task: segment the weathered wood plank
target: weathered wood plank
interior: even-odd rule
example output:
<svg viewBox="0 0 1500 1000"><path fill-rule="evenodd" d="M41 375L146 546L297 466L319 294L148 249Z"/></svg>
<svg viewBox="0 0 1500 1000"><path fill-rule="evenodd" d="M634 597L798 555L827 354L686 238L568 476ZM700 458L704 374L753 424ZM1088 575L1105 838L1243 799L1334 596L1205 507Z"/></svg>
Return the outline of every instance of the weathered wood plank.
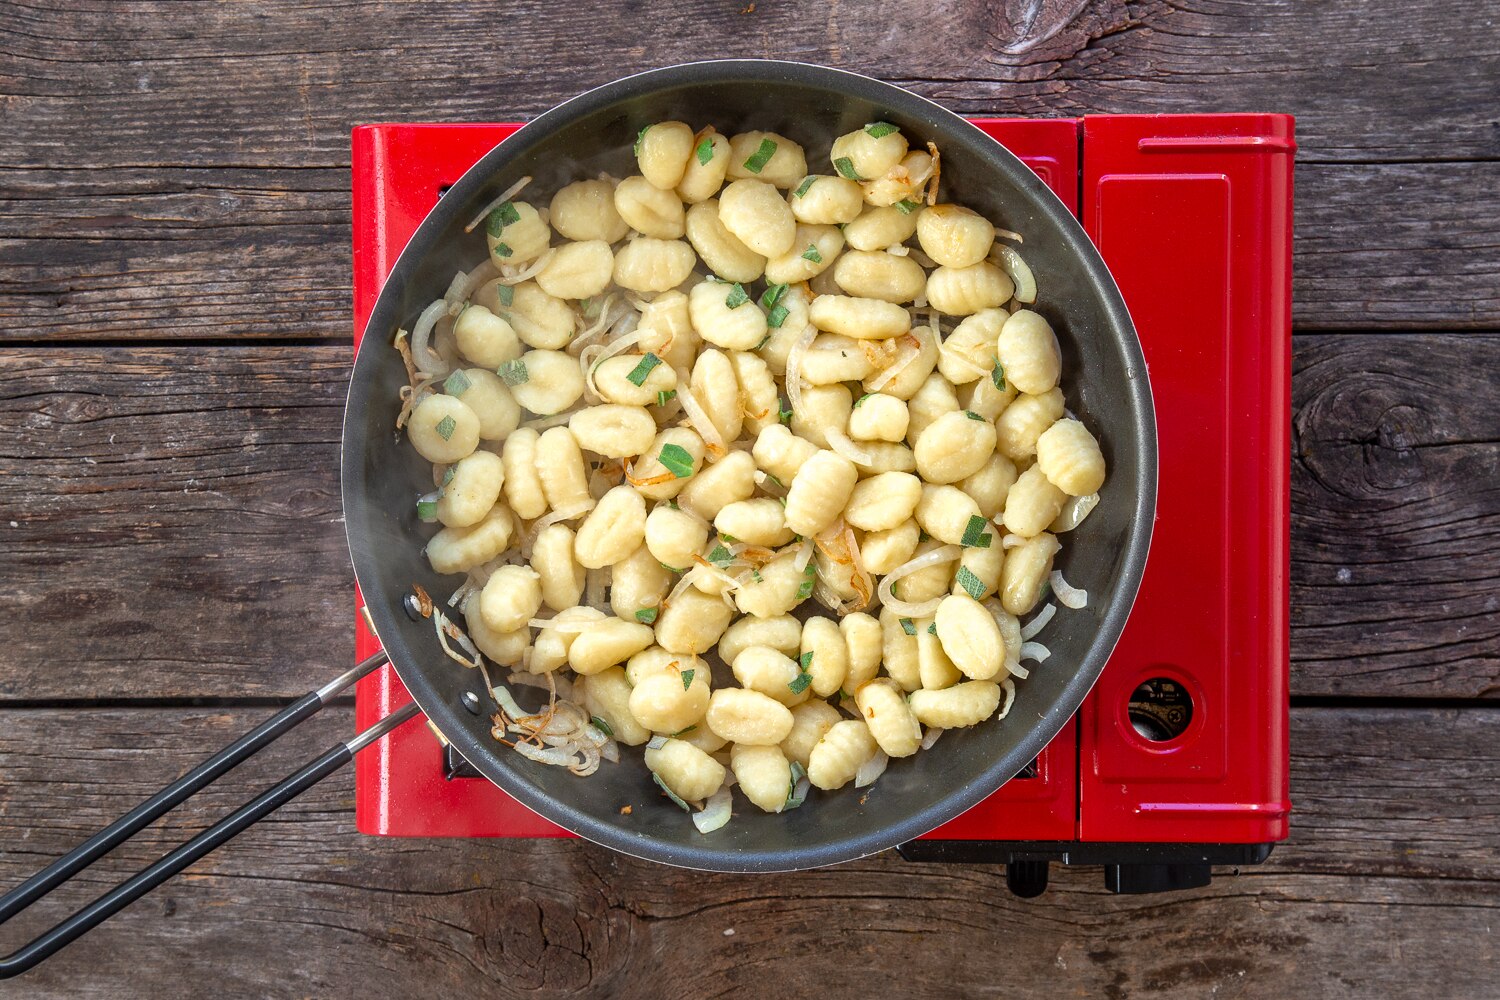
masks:
<svg viewBox="0 0 1500 1000"><path fill-rule="evenodd" d="M311 337L347 342L351 326L348 174L345 169L173 169L156 170L0 170L0 341L225 339ZM1500 168L1497 164L1303 164L1297 174L1293 318L1299 329L1500 328L1500 261L1491 250L1500 240Z"/></svg>
<svg viewBox="0 0 1500 1000"><path fill-rule="evenodd" d="M623 5L516 3L500 15L487 3L353 3L331 7L280 2L194 6L189 12L165 3L7 4L0 16L0 71L8 101L0 162L21 166L50 166L87 150L87 166L342 166L350 124L385 119L485 120L503 112L533 115L590 86L654 66L713 57L779 57L826 63L890 78L966 111L1053 115L1108 111L1285 111L1298 114L1307 156L1334 159L1474 159L1500 156L1490 112L1500 71L1500 30L1472 4L1450 0L1414 7L1394 0L1372 0L1355 6L1278 2L1248 5L1217 0L1045 0L1035 3L946 0L916 9L894 0L859 5L661 0Z"/></svg>
<svg viewBox="0 0 1500 1000"><path fill-rule="evenodd" d="M348 349L168 349L7 352L0 362L0 558L5 568L0 606L5 619L0 690L8 697L104 697L192 690L207 694L263 695L293 692L350 659L352 592L338 491L337 456L349 356Z"/></svg>
<svg viewBox="0 0 1500 1000"><path fill-rule="evenodd" d="M1500 337L1369 337L1298 337L1294 348L1292 644L1297 692L1309 694L1492 697L1500 693L1500 398L1494 389L1500 368Z"/></svg>
<svg viewBox="0 0 1500 1000"><path fill-rule="evenodd" d="M344 347L25 349L0 354L0 548L8 584L0 593L0 698L282 696L297 694L351 655L351 585L339 510L337 449L348 356ZM1500 696L1500 582L1496 575L1500 414L1489 382L1500 364L1500 336L1298 337L1293 522L1293 691L1303 695L1486 697Z"/></svg>
<svg viewBox="0 0 1500 1000"><path fill-rule="evenodd" d="M1009 897L1000 866L909 865L890 853L830 870L758 878L692 873L642 863L581 842L434 841L361 839L352 829L350 775L340 773L20 981L30 997L213 994L230 996L553 995L612 997L806 996L816 992L884 995L893 979L915 997L1202 996L1434 997L1491 995L1500 959L1490 930L1500 910L1494 845L1500 841L1500 713L1476 711L1300 710L1293 712L1294 835L1264 867L1219 875L1212 887L1164 896L1118 897L1103 892L1097 869L1053 870L1052 888L1033 902ZM49 859L258 717L256 712L118 711L10 711L0 738L0 878L9 885ZM108 872L123 872L203 826L352 724L348 710L333 710L276 748L277 763L256 761L91 872L65 895L80 902L107 886ZM973 960L992 951L1003 941L1004 966ZM1389 753L1392 745L1420 748L1407 758Z"/></svg>

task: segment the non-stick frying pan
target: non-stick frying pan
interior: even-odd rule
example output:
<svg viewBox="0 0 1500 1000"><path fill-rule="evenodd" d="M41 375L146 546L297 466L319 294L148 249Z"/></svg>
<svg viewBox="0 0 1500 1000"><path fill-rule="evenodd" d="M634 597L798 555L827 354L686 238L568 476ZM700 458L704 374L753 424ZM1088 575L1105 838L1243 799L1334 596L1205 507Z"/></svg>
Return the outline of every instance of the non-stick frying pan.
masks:
<svg viewBox="0 0 1500 1000"><path fill-rule="evenodd" d="M531 122L485 156L446 193L403 251L374 308L352 377L343 433L343 501L355 575L384 650L415 703L323 757L2 961L0 977L22 972L348 761L353 753L421 710L477 771L536 812L596 843L645 859L708 871L771 872L833 864L878 852L924 833L970 808L1020 771L1064 727L1096 679L1123 628L1143 571L1155 509L1157 437L1143 355L1121 295L1077 219L1024 164L963 119L920 97L866 77L812 65L769 61L721 61L682 65L632 76L583 94ZM948 734L936 751L893 763L873 789L814 795L802 808L777 816L742 807L726 827L705 836L653 786L637 751L586 779L523 759L491 738L487 694L477 671L466 671L439 652L431 624L404 614L404 597L419 583L435 596L450 593L457 580L434 575L420 551L427 528L416 521L413 498L431 489L430 468L392 433L405 373L390 336L445 290L453 275L482 259L483 241L461 229L486 203L522 174L535 178L530 191L546 193L583 174L628 172L629 149L641 125L670 119L713 124L723 133L763 128L804 142L815 171L833 137L876 120L893 122L918 143L931 139L941 148L943 194L1026 236L1023 249L1040 287L1038 308L1056 327L1063 349L1068 406L1098 433L1111 471L1098 508L1067 540L1058 564L1070 581L1090 592L1088 608L1056 616L1044 636L1053 656L1021 683L1009 718ZM302 699L0 900L2 923L322 706L327 699L385 660L379 656Z"/></svg>

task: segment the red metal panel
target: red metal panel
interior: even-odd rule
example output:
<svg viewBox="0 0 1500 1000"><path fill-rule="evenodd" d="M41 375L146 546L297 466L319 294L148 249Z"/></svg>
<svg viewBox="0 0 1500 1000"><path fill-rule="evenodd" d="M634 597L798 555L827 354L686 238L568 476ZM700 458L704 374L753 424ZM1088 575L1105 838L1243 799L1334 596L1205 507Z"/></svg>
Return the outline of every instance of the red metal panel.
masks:
<svg viewBox="0 0 1500 1000"><path fill-rule="evenodd" d="M363 126L353 131L353 247L356 350L378 293L399 254L445 189L489 150L521 127L515 124L465 125L404 124ZM356 757L356 826L362 833L397 836L452 837L501 836L524 837L574 836L524 807L486 780L445 780L440 745L427 726L405 725ZM356 723L362 729L412 699L389 665L361 680L356 689ZM362 660L380 649L378 641L356 614L356 657Z"/></svg>
<svg viewBox="0 0 1500 1000"><path fill-rule="evenodd" d="M1284 115L1110 116L1083 120L1083 221L1119 284L1140 333L1156 403L1160 450L1159 506L1152 549L1137 602L1115 653L1080 714L1080 839L1089 841L1267 842L1287 836L1288 502L1292 120ZM1138 684L1159 676L1183 684L1194 701L1191 722L1176 738L1155 744L1134 731L1126 709Z"/></svg>

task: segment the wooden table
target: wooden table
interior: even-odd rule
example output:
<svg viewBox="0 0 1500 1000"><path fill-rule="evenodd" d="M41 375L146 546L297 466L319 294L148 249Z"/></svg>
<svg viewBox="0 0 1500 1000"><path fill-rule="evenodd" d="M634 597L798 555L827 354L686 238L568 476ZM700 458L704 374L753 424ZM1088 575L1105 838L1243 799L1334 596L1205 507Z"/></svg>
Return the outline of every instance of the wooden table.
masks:
<svg viewBox="0 0 1500 1000"><path fill-rule="evenodd" d="M351 590L335 472L350 336L349 127L373 120L492 120L534 114L588 86L653 65L733 54L821 61L887 78L965 112L1040 115L1165 111L1286 111L1298 115L1292 641L1293 838L1264 865L1175 896L1112 897L1094 869L1054 870L1052 889L1036 902L1009 897L1000 867L911 865L893 856L775 879L688 874L633 861L581 842L380 842L354 833L350 773L326 783L34 972L19 986L30 996L519 996L702 997L726 995L1468 997L1500 995L1500 251L1500 23L1473 2L1233 3L1220 0L850 3L423 4L33 3L0 4L0 547L0 878L11 884L351 658ZM64 901L78 903L352 728L345 704L94 870Z"/></svg>

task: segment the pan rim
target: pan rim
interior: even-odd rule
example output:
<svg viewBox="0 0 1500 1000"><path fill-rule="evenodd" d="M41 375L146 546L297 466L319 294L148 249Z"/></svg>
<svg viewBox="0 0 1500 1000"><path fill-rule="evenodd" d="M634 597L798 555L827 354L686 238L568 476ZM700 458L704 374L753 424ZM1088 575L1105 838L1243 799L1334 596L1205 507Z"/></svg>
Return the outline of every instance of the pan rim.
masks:
<svg viewBox="0 0 1500 1000"><path fill-rule="evenodd" d="M743 873L793 871L857 860L920 836L972 807L1013 777L1056 736L1084 701L1116 645L1137 595L1153 532L1158 472L1154 408L1143 354L1121 292L1075 216L1029 168L966 119L917 94L858 73L801 62L738 59L701 61L657 68L617 79L574 97L535 118L479 159L449 190L445 202L463 207L510 158L561 125L643 91L667 89L709 80L806 84L905 110L1004 173L1032 198L1033 206L1078 240L1087 277L1098 291L1110 329L1122 331L1120 346L1132 374L1125 386L1136 427L1134 450L1139 469L1131 528L1122 554L1118 588L1075 672L1049 710L1009 751L987 766L978 778L925 807L865 832L794 851L779 849L750 852L684 844L610 825L512 775L495 748L486 747L462 725L459 706L447 703L429 683L400 637L395 610L400 601L366 600L370 616L401 682L453 748L489 780L531 810L583 838L634 857L684 868ZM356 582L368 597L380 592L371 556L357 541L355 512L363 509L365 485L362 449L349 446L365 437L351 416L380 362L374 349L360 349L354 362L341 437L341 480L346 532ZM371 312L365 344L385 340L368 332L395 328L401 288L408 282L450 216L460 210L438 204L399 254Z"/></svg>

